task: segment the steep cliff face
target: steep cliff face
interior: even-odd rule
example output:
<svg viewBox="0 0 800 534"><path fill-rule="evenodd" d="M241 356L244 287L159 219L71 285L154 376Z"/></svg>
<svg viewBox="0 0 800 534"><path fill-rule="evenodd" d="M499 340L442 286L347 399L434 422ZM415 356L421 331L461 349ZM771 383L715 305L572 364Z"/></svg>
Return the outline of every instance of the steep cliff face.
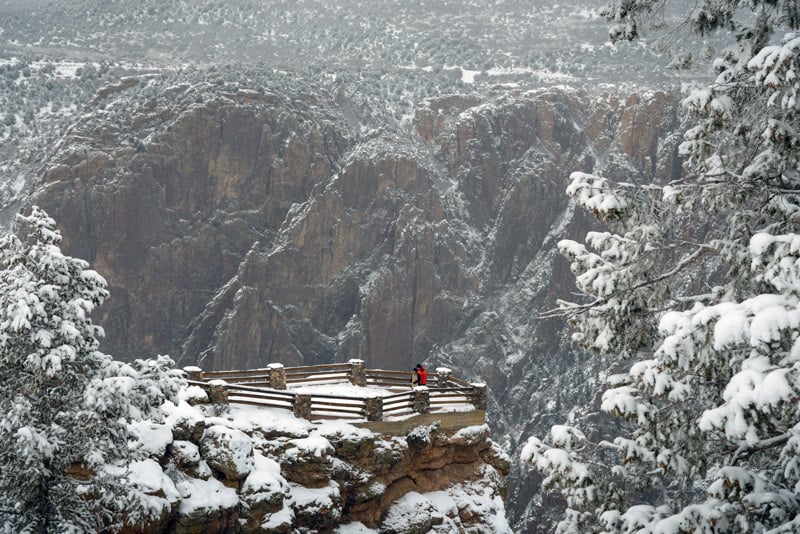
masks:
<svg viewBox="0 0 800 534"><path fill-rule="evenodd" d="M108 350L123 357L153 351L181 355L181 346L192 334L209 340L216 324L193 324L236 275L248 251L258 243L269 249L291 205L305 201L315 185L329 179L349 142L334 120L314 109L313 102L290 102L275 95L246 93L233 99L217 93L206 103L196 104L181 94L190 88L178 86L142 103L133 113L123 116L114 106L97 107L65 142L63 150L51 161L43 187L35 200L47 206L71 233L67 247L91 261L108 279L113 297L100 320L108 334ZM290 350L277 351L277 356L290 355ZM257 341L253 346L256 358L259 354Z"/></svg>
<svg viewBox="0 0 800 534"><path fill-rule="evenodd" d="M570 292L568 265L554 253L558 239L580 235L590 223L575 212L563 193L571 170L598 171L629 180L675 178L680 166L671 133L678 127L676 99L662 93L648 93L621 99L614 95L593 96L562 89L444 97L419 103L413 119L386 120L354 91L329 85L229 90L197 83L169 84L156 78L127 83L99 96L92 111L73 127L48 165L33 200L49 212L64 229L66 252L86 259L109 280L111 297L98 320L107 332L106 350L121 359L166 352L183 365L198 364L207 370L260 367L276 360L290 366L363 358L369 367L406 369L425 359L431 368L442 363L488 383L492 396L492 425L510 449L527 435L591 397L593 367L564 342L565 327L556 320L536 320L536 313L554 306L555 296ZM521 514L528 501L524 481L511 489L514 514Z"/></svg>

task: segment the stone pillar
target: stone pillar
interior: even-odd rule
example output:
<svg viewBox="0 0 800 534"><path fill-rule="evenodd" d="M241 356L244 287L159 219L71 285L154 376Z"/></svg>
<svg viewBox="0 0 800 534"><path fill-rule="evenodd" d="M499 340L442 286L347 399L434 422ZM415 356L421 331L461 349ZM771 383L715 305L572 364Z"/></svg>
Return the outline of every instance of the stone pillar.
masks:
<svg viewBox="0 0 800 534"><path fill-rule="evenodd" d="M294 398L294 413L295 417L307 419L311 419L311 396L306 394L296 394Z"/></svg>
<svg viewBox="0 0 800 534"><path fill-rule="evenodd" d="M437 385L440 387L446 387L449 381L452 374L451 369L444 367L439 367L436 369Z"/></svg>
<svg viewBox="0 0 800 534"><path fill-rule="evenodd" d="M383 418L383 401L382 397L369 397L364 399L365 403L364 410L364 416L369 421L381 421Z"/></svg>
<svg viewBox="0 0 800 534"><path fill-rule="evenodd" d="M217 414L226 413L229 409L228 391L227 388L228 384L223 380L213 380L208 383L210 387L208 391L210 400Z"/></svg>
<svg viewBox="0 0 800 534"><path fill-rule="evenodd" d="M419 413L430 413L430 394L428 388L424 386L418 386L413 389L414 395L412 406L413 411Z"/></svg>
<svg viewBox="0 0 800 534"><path fill-rule="evenodd" d="M367 385L365 363L363 360L359 359L349 359L350 369L349 378L351 383L356 386L360 386L364 387Z"/></svg>
<svg viewBox="0 0 800 534"><path fill-rule="evenodd" d="M192 381L203 381L203 371L200 367L194 366L187 366L182 369L186 375L186 379Z"/></svg>
<svg viewBox="0 0 800 534"><path fill-rule="evenodd" d="M480 410L485 411L487 408L487 390L486 385L481 383L482 384L472 384L473 389L470 393L468 397L470 402L473 406L475 410Z"/></svg>
<svg viewBox="0 0 800 534"><path fill-rule="evenodd" d="M284 365L280 363L270 363L268 366L270 387L273 389L282 390L286 390L286 378Z"/></svg>

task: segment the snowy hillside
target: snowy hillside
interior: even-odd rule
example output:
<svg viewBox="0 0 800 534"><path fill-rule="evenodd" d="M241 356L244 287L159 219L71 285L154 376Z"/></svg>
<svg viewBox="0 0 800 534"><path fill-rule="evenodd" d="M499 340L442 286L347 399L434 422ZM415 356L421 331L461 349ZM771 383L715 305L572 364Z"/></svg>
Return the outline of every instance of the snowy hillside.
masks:
<svg viewBox="0 0 800 534"><path fill-rule="evenodd" d="M91 100L99 86L129 74L235 64L289 71L312 69L313 77L355 77L372 71L386 88L376 99L389 103L392 114L409 117L420 96L452 92L485 91L493 86L536 87L555 85L628 91L644 86L677 86L688 75L666 65L696 66L699 52L704 57L714 53L716 41L682 36L677 41L685 41L678 52L652 46L662 34L658 30L636 44L618 46L607 43L607 27L593 2L552 4L513 0L501 2L380 1L218 2L212 0L174 1L147 0L143 2L3 0L0 24L0 99L4 115L0 120L0 190L0 225L6 225L48 151L69 125L75 113ZM673 17L683 13L679 5ZM223 81L235 83L235 75Z"/></svg>
<svg viewBox="0 0 800 534"><path fill-rule="evenodd" d="M438 70L453 66L488 76L502 74L505 79L535 80L552 73L558 80L585 83L612 82L622 77L640 81L663 76L660 61L654 61L645 44L634 47L605 47L607 24L598 17L599 5L586 1L557 4L519 0L456 2L417 0L408 2L353 0L327 2L318 0L253 2L246 0L220 2L211 0L122 2L88 1L31 2L24 0L5 0L2 27L6 54L58 54L95 61L121 61L171 67L189 64L258 63L296 68L305 65L329 66L335 69L412 67ZM635 64L635 68L621 67L606 59L619 55ZM686 13L679 4L675 15Z"/></svg>

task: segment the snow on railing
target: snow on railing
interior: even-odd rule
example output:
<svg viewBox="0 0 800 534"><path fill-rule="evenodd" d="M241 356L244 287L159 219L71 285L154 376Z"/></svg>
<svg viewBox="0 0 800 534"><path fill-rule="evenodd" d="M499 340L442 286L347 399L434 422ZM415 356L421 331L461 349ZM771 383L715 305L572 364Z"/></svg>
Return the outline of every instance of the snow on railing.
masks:
<svg viewBox="0 0 800 534"><path fill-rule="evenodd" d="M474 384L453 376L450 368L438 368L425 386L411 387L409 372L365 368L363 360L351 360L346 363L285 368L282 364L273 363L264 368L247 370L205 371L197 367L184 367L189 384L206 389L210 402L223 408L232 403L292 410L295 416L311 420L324 419L353 419L376 421L419 414L473 411L485 411L487 403L485 384ZM348 394L322 392L342 385L349 385Z"/></svg>

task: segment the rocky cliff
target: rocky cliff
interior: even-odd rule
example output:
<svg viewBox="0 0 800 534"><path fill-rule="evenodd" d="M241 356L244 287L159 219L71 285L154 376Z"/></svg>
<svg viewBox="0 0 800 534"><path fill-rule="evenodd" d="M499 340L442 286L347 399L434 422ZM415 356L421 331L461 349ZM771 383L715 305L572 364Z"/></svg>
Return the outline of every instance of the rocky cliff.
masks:
<svg viewBox="0 0 800 534"><path fill-rule="evenodd" d="M232 406L221 413L208 402L205 390L190 386L179 404L166 403L167 417L163 424L139 423L132 429L139 438L135 445L144 449L150 458L132 464L132 481L146 490L149 510L159 511L157 518L144 525L125 525L123 533L168 533L172 534L253 532L276 533L309 532L326 533L350 531L407 534L453 531L492 534L509 531L503 503L505 492L504 477L511 469L508 458L491 439L486 425L445 433L435 425L418 427L401 436L379 434L340 422L313 424L279 409Z"/></svg>
<svg viewBox="0 0 800 534"><path fill-rule="evenodd" d="M256 83L232 87L174 75L127 79L102 91L49 158L32 201L48 211L64 229L66 253L86 259L109 280L111 297L97 319L107 332L105 350L122 359L167 352L182 365L197 364L208 370L259 367L275 361L291 365L363 359L372 368L407 369L423 359L432 367L443 364L489 384L491 425L509 451L522 439L592 398L601 362L587 361L564 341L565 327L556 320L537 320L537 313L554 306L555 297L570 292L568 266L553 250L559 238L580 236L589 225L563 194L571 170L597 171L626 180L675 178L680 169L673 133L678 126L676 99L664 93L591 95L567 89L497 90L482 94L455 94L416 101L414 115L397 116L383 110L347 80L290 80L275 74ZM525 531L532 482L519 473L511 484L511 514Z"/></svg>

